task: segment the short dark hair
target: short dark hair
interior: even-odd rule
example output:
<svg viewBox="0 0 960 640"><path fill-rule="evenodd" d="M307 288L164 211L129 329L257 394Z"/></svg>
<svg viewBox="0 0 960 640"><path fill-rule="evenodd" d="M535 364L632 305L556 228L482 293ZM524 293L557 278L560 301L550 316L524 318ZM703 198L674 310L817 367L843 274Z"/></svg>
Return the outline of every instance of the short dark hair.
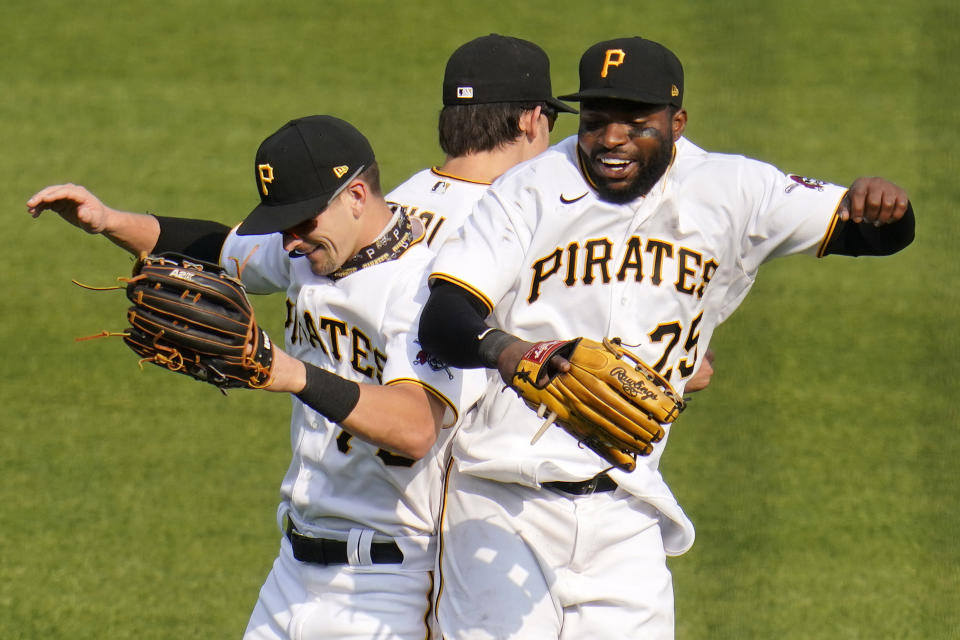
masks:
<svg viewBox="0 0 960 640"><path fill-rule="evenodd" d="M546 107L545 103L491 103L452 105L445 106L440 113L438 126L440 147L448 156L457 157L473 153L493 150L517 139L522 133L519 127L519 119L522 114L539 106Z"/></svg>
<svg viewBox="0 0 960 640"><path fill-rule="evenodd" d="M380 182L380 172L378 164L375 160L372 164L361 172L358 178L364 181L370 188L371 192L378 196L382 195L382 190Z"/></svg>

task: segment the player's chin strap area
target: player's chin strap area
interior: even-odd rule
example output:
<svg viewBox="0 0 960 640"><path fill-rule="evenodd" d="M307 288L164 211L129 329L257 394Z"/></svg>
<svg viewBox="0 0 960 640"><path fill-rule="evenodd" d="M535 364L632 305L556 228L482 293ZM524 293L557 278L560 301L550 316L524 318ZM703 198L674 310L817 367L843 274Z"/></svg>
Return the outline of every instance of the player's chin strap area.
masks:
<svg viewBox="0 0 960 640"><path fill-rule="evenodd" d="M327 276L333 280L337 280L369 266L396 259L415 243L422 239L424 231L421 223L414 224L409 217L398 211L391 222L380 236L372 243L360 249L358 253L350 258L338 269Z"/></svg>

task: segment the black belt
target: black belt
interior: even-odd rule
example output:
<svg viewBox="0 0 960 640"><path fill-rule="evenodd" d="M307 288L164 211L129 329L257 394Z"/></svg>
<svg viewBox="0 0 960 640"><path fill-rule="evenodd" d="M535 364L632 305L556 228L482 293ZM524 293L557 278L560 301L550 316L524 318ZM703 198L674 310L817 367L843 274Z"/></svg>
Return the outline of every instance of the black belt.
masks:
<svg viewBox="0 0 960 640"><path fill-rule="evenodd" d="M614 480L605 472L587 480L578 482L568 482L558 481L542 483L542 487L548 488L575 495L586 495L596 493L607 492L615 490L618 486Z"/></svg>
<svg viewBox="0 0 960 640"><path fill-rule="evenodd" d="M286 535L292 546L293 555L298 561L315 564L326 565L348 564L348 557L347 542L342 541L304 536L295 530L292 523L288 522ZM400 564L403 560L403 554L395 541L389 542L375 542L370 544L370 554L373 564Z"/></svg>

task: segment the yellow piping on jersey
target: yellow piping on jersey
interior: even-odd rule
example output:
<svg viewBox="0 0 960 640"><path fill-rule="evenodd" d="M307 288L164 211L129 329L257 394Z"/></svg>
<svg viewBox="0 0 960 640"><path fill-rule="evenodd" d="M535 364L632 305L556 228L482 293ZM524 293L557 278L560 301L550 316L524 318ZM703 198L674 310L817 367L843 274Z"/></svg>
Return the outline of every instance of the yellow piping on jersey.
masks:
<svg viewBox="0 0 960 640"><path fill-rule="evenodd" d="M488 313L492 313L494 305L490 299L483 293L472 285L447 274L435 272L431 273L428 280L442 280L456 285L468 291L476 297L480 299L482 303L486 306Z"/></svg>
<svg viewBox="0 0 960 640"><path fill-rule="evenodd" d="M434 616L439 617L439 601L443 595L444 588L444 584L441 559L443 554L444 545L443 524L446 517L447 499L450 485L449 482L452 468L455 463L455 459L451 456L447 462L444 474L444 478L440 509L440 513L437 525L437 539L438 549L437 553L438 561L436 570L439 583L436 589L436 597L434 603Z"/></svg>
<svg viewBox="0 0 960 640"><path fill-rule="evenodd" d="M432 167L431 172L439 177L448 178L464 182L488 186L492 184L491 182L485 181L472 180L441 171L438 167Z"/></svg>
<svg viewBox="0 0 960 640"><path fill-rule="evenodd" d="M833 215L826 231L818 247L816 257L823 257L832 236L836 228L840 221L839 207L847 193L846 190L841 196L837 204Z"/></svg>
<svg viewBox="0 0 960 640"><path fill-rule="evenodd" d="M583 161L582 152L578 144L576 151L577 151L576 157L577 156L578 167L583 177L594 190L597 190L597 187L593 180L590 178L589 174L586 170Z"/></svg>
<svg viewBox="0 0 960 640"><path fill-rule="evenodd" d="M421 380L413 378L399 378L388 381L384 386L399 384L414 384L426 390L447 406L453 412L453 421L448 424L443 424L441 428L448 428L456 424L459 418L459 412L457 408L443 393Z"/></svg>

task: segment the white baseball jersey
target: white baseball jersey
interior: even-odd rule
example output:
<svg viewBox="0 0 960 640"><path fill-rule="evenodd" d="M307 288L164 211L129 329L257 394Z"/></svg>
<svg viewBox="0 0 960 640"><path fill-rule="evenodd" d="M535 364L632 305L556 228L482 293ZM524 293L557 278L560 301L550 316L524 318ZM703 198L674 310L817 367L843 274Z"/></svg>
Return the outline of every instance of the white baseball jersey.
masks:
<svg viewBox="0 0 960 640"><path fill-rule="evenodd" d="M286 291L285 349L290 355L358 383L381 384L413 383L424 387L449 407L444 425L453 426L460 412L475 400L483 381L482 376L446 367L422 353L416 338L420 310L427 297L426 273L433 254L421 244L413 245L397 259L375 264L336 280L312 274L306 259L291 258L283 248L280 233L267 236L238 236L232 231L224 245L220 262L235 273L237 264L243 264L241 278L251 293ZM322 535L364 526L386 536L418 538L423 545L434 535L450 428L442 432L431 454L416 462L357 439L294 397L291 424L292 460L281 487L282 499L298 529L308 535Z"/></svg>
<svg viewBox="0 0 960 640"><path fill-rule="evenodd" d="M579 169L574 135L536 158L511 169L492 185L458 234L449 239L438 254L431 276L461 285L483 299L492 311L488 323L527 340L617 337L670 380L680 394L707 348L715 327L738 307L754 281L760 263L786 254L822 252L845 188L786 174L770 165L744 157L706 152L685 139L678 140L672 166L646 197L621 205L599 200ZM453 445L462 472L495 480L535 486L547 481L579 481L602 471L610 465L558 427L551 428L534 446L529 442L542 421L513 393L497 391L503 384L493 370L488 374L488 392L465 422ZM640 457L634 473L610 472L619 485L660 510L666 552L675 556L692 546L695 531L657 470L668 436L646 457Z"/></svg>
<svg viewBox="0 0 960 640"><path fill-rule="evenodd" d="M425 238L429 247L435 252L451 234L456 233L472 210L475 203L489 187L490 183L472 181L446 174L435 168L423 170L415 174L391 191L385 198L393 211L402 210L406 215L420 217L426 228Z"/></svg>

